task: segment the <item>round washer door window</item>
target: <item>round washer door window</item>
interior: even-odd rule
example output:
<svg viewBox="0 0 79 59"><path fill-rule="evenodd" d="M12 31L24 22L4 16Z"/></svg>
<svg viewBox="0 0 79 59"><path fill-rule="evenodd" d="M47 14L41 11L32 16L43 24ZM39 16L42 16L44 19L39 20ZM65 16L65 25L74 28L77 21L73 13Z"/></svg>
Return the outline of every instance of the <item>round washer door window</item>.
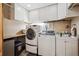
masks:
<svg viewBox="0 0 79 59"><path fill-rule="evenodd" d="M29 40L33 40L35 38L36 34L34 30L30 28L27 30L27 31L26 35Z"/></svg>

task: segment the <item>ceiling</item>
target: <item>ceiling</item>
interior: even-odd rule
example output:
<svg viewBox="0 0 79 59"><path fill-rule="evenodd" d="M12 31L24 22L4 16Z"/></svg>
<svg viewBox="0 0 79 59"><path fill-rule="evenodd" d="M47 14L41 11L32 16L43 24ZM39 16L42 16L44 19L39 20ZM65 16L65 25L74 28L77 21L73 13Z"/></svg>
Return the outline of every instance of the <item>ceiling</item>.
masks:
<svg viewBox="0 0 79 59"><path fill-rule="evenodd" d="M54 4L56 3L19 3L17 4L24 8L28 10L31 10L43 7Z"/></svg>

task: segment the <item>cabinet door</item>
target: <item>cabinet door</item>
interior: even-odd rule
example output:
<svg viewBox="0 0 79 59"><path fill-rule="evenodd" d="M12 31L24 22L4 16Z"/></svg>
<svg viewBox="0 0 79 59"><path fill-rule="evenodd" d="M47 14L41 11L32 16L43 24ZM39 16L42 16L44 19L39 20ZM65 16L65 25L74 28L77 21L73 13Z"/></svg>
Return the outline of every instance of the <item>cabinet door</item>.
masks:
<svg viewBox="0 0 79 59"><path fill-rule="evenodd" d="M58 12L57 8L57 4L54 5L46 7L46 14L47 12L46 17L47 18L46 21L52 21L57 20L57 10Z"/></svg>
<svg viewBox="0 0 79 59"><path fill-rule="evenodd" d="M47 18L46 14L47 16L46 8L43 8L39 9L39 19L42 21L40 22L48 21L46 20Z"/></svg>
<svg viewBox="0 0 79 59"><path fill-rule="evenodd" d="M59 56L65 56L65 38L63 37L56 37L56 55Z"/></svg>
<svg viewBox="0 0 79 59"><path fill-rule="evenodd" d="M39 10L33 10L29 12L29 21L32 23L37 23L41 22L39 19Z"/></svg>
<svg viewBox="0 0 79 59"><path fill-rule="evenodd" d="M55 5L50 6L43 8L42 7L39 11L40 19L42 22L50 21L57 20L57 4Z"/></svg>
<svg viewBox="0 0 79 59"><path fill-rule="evenodd" d="M2 38L2 21L3 23L2 18L2 4L0 4L0 57L2 54L2 49L3 51L2 46L3 41Z"/></svg>
<svg viewBox="0 0 79 59"><path fill-rule="evenodd" d="M61 19L66 17L67 7L66 9L67 5L66 3L59 3L58 6L58 19Z"/></svg>
<svg viewBox="0 0 79 59"><path fill-rule="evenodd" d="M10 41L6 41L4 42L3 51L4 52L3 55L6 56L14 56L14 40L8 40Z"/></svg>
<svg viewBox="0 0 79 59"><path fill-rule="evenodd" d="M66 44L66 56L78 56L78 39L76 38L67 37Z"/></svg>
<svg viewBox="0 0 79 59"><path fill-rule="evenodd" d="M51 56L52 55L52 51L51 46L52 48L52 42L49 36L45 35L41 35L38 40L38 54L40 55L47 56Z"/></svg>

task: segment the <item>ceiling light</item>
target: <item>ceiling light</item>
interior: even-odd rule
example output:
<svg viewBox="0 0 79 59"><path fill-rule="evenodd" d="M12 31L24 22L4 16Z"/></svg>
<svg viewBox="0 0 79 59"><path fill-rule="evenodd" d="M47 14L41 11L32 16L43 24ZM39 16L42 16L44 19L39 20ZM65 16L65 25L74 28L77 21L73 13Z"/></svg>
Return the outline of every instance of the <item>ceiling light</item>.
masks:
<svg viewBox="0 0 79 59"><path fill-rule="evenodd" d="M27 7L31 7L31 4L27 4Z"/></svg>

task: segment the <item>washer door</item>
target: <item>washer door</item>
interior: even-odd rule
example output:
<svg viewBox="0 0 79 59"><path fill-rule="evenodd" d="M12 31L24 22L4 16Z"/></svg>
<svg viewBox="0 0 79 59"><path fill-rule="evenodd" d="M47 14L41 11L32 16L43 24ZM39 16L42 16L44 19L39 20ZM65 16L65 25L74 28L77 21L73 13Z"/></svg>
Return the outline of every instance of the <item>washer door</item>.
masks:
<svg viewBox="0 0 79 59"><path fill-rule="evenodd" d="M28 29L27 30L26 35L27 39L32 40L34 39L36 35L35 31L31 28L30 28Z"/></svg>

